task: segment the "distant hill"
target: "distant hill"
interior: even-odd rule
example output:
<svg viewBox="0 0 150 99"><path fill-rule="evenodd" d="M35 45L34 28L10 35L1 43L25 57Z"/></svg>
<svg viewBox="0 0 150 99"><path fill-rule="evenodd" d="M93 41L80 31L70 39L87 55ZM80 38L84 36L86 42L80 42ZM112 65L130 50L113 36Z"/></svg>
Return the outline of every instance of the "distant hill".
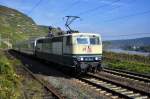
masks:
<svg viewBox="0 0 150 99"><path fill-rule="evenodd" d="M16 10L3 6L0 5L0 35L1 41L6 41L4 42L0 42L2 48L3 47L6 45L8 45L8 40L10 44L23 40L28 39L29 37L42 35L46 35L45 30L40 28L31 18L20 12Z"/></svg>
<svg viewBox="0 0 150 99"><path fill-rule="evenodd" d="M24 14L14 9L13 9L0 5L0 48L4 48L8 46L8 45L10 46L14 43L31 38L42 36L43 36L47 35L49 30L48 31L48 26L37 25L31 18ZM61 31L61 29L59 28L54 28L53 26L53 32L59 34L57 33Z"/></svg>
<svg viewBox="0 0 150 99"><path fill-rule="evenodd" d="M124 48L130 46L140 47L143 46L150 46L150 37L144 37L142 38L131 39L123 40L116 40L108 41L104 41L104 44L106 49L109 48Z"/></svg>

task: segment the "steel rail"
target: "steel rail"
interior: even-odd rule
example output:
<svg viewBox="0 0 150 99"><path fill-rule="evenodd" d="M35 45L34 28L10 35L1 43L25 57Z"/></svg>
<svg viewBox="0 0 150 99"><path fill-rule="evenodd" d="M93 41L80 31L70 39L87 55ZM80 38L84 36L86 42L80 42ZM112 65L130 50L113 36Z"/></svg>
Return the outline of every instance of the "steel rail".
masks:
<svg viewBox="0 0 150 99"><path fill-rule="evenodd" d="M129 97L126 95L122 94L119 92L114 91L109 88L103 86L95 83L86 79L85 79L81 77L76 78L84 82L96 87L97 88L101 88L99 89L105 90L110 93L111 93L116 96L119 96L121 98L134 99L130 97Z"/></svg>
<svg viewBox="0 0 150 99"><path fill-rule="evenodd" d="M116 81L109 80L105 78L101 78L97 76L93 76L95 75L91 76L91 74L87 74L87 75L100 80L110 83L114 85L115 85L125 88L123 89L128 89L130 92L130 90L134 92L139 93L142 95L144 95L150 97L150 92L147 92L143 91L133 88L130 87L126 85L124 85L120 83L114 82ZM102 86L87 80L81 77L76 78L92 85L97 87L98 88L104 89L105 90L111 93L113 93L113 94L123 98L125 98L134 99L126 95L119 92L114 91L114 90L109 89L111 88L107 88L104 86ZM60 98L58 99L63 99L64 97ZM33 73L33 78L35 76L36 77ZM43 83L42 80L41 82Z"/></svg>
<svg viewBox="0 0 150 99"><path fill-rule="evenodd" d="M104 68L103 71L106 72L113 74L122 76L130 78L137 80L142 81L149 83L150 83L150 76L137 73L126 71L116 69Z"/></svg>
<svg viewBox="0 0 150 99"><path fill-rule="evenodd" d="M54 88L50 83L46 83L36 76L28 69L24 66L22 67L34 78L48 90L57 98L55 99L65 99L65 97L61 95L59 91Z"/></svg>
<svg viewBox="0 0 150 99"><path fill-rule="evenodd" d="M52 95L56 97L56 99L65 99L65 97L61 95L61 93L49 83L45 83L43 79L41 79L35 75L24 65L22 66L25 71L26 71L36 80L42 85L45 87L43 88L45 88L49 91L50 91ZM10 54L7 49L6 53L11 57L13 56L11 55ZM14 50L13 50L12 51L16 53L18 52Z"/></svg>
<svg viewBox="0 0 150 99"><path fill-rule="evenodd" d="M100 80L110 83L114 85L121 86L119 87L125 88L129 90L133 91L137 93L139 93L143 95L145 95L149 97L150 97L150 92L143 91L138 89L134 88L128 86L117 82L103 77L101 77L97 75L90 73L88 73L87 76Z"/></svg>

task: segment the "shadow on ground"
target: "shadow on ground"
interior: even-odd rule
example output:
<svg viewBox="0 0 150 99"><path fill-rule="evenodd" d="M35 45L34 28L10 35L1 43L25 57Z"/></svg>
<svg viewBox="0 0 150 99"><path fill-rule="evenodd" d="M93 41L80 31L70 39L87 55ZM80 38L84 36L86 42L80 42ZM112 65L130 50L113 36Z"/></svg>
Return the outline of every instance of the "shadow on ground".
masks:
<svg viewBox="0 0 150 99"><path fill-rule="evenodd" d="M63 74L63 73L67 73L68 74L72 72L66 69L61 69L64 68L63 66L49 62L47 62L43 60L38 59L32 56L27 55L17 52L13 50L9 50L8 52L15 58L21 61L21 63L25 66L32 72L35 74L38 74L46 76L61 77L67 78L69 79L72 77L69 77Z"/></svg>

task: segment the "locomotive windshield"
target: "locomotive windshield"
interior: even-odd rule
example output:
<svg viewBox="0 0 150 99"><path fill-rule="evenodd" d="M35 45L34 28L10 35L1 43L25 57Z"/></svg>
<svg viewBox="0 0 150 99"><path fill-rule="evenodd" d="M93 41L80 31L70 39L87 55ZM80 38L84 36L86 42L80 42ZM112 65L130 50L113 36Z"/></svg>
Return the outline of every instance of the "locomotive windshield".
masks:
<svg viewBox="0 0 150 99"><path fill-rule="evenodd" d="M90 44L93 45L98 45L99 43L99 38L97 37L93 37L95 38L89 38L90 40Z"/></svg>
<svg viewBox="0 0 150 99"><path fill-rule="evenodd" d="M100 42L99 37L94 37L90 36L86 37L88 36L84 37L77 37L76 41L77 39L77 44L86 44L84 45L88 44L92 45L96 45L100 44Z"/></svg>
<svg viewBox="0 0 150 99"><path fill-rule="evenodd" d="M90 44L88 42L88 38L77 38L77 43L80 44Z"/></svg>

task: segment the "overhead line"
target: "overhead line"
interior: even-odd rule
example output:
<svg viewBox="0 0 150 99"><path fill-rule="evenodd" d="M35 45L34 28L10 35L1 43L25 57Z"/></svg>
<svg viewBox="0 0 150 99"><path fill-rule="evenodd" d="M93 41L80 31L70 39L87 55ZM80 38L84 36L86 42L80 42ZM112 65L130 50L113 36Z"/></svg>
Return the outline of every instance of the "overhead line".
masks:
<svg viewBox="0 0 150 99"><path fill-rule="evenodd" d="M106 12L107 11L103 12L106 13L114 10L122 7L123 6L118 6L113 8L112 8ZM133 0L128 3L132 3L136 1L137 0ZM102 15L104 13L99 14Z"/></svg>
<svg viewBox="0 0 150 99"><path fill-rule="evenodd" d="M69 5L69 7L65 8L62 12L64 13L70 11L68 10L72 10L70 9L81 2L81 0L78 0L74 2ZM63 19L64 21L64 17L63 15Z"/></svg>
<svg viewBox="0 0 150 99"><path fill-rule="evenodd" d="M29 14L31 14L35 8L39 6L42 0L39 0L31 9L28 13Z"/></svg>
<svg viewBox="0 0 150 99"><path fill-rule="evenodd" d="M131 17L142 15L150 13L150 10L142 12L141 12L129 15L123 16L122 16L108 20L105 20L105 22L115 21L118 20Z"/></svg>
<svg viewBox="0 0 150 99"><path fill-rule="evenodd" d="M97 10L106 6L107 5L101 5L99 6L98 6L94 8L89 9L89 10L84 11L78 14L78 15L82 16L81 15L89 14L89 13ZM115 3L120 1L121 0L116 0L114 1L110 4L108 5L111 5Z"/></svg>
<svg viewBox="0 0 150 99"><path fill-rule="evenodd" d="M141 35L148 34L150 35L150 33L135 33L131 34L121 35L103 35L103 37L115 37L126 36L130 36L135 35L133 36L137 35Z"/></svg>
<svg viewBox="0 0 150 99"><path fill-rule="evenodd" d="M118 7L114 7L107 11L101 13L100 15L107 13L116 9L120 8L120 6L116 6ZM86 16L87 18L87 15Z"/></svg>
<svg viewBox="0 0 150 99"><path fill-rule="evenodd" d="M67 12L68 11L73 7L81 2L81 0L78 0L70 4L68 8L67 8L62 12Z"/></svg>

